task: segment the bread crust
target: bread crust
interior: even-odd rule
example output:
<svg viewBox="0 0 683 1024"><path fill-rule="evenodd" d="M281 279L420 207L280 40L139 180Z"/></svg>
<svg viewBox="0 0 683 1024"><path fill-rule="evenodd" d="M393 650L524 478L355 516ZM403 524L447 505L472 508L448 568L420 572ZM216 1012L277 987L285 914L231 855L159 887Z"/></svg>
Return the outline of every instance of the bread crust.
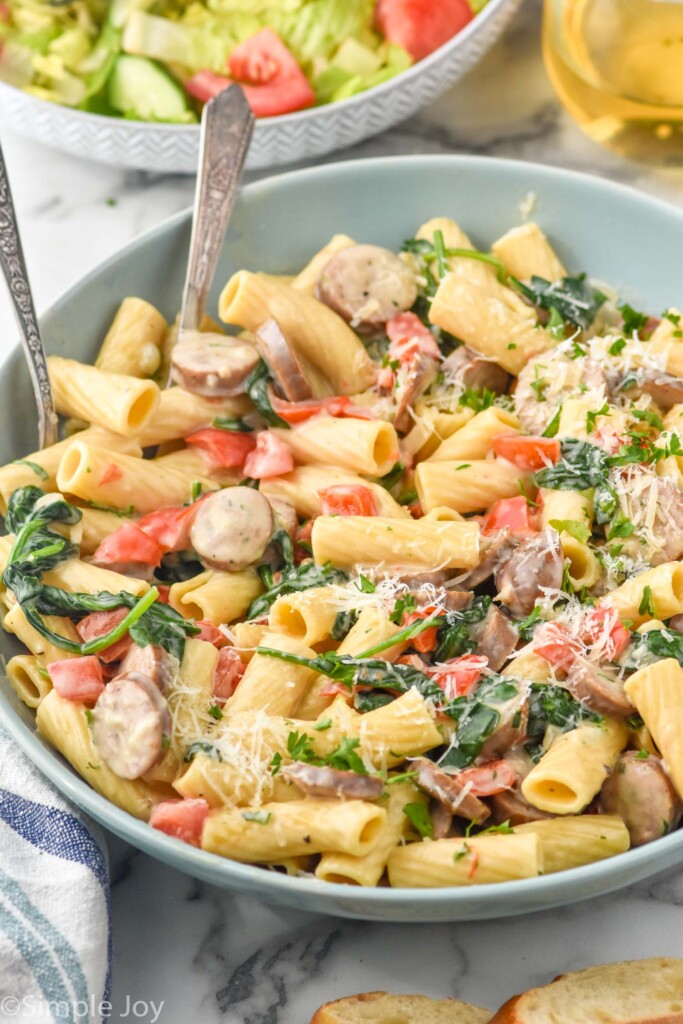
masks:
<svg viewBox="0 0 683 1024"><path fill-rule="evenodd" d="M414 1003L416 1012L420 1013L420 1020L426 1020L424 1013L429 1008L451 1009L460 1011L459 1019L464 1024L482 1024L489 1021L490 1012L453 999L435 1000L422 995L397 995L381 991L373 991L347 997L326 1003L317 1010L310 1024L341 1024L341 1020L350 1022L353 1018L346 1016L346 1012L353 1009L353 1007L375 1003L387 1003L396 1000ZM382 1014L383 1006L377 1005L378 1013ZM378 1016L376 1024L381 1024L382 1017ZM367 1017L368 1024L373 1024L372 1018ZM342 1011L343 1017L338 1016L338 1011ZM439 1020L443 1019L439 1014Z"/></svg>

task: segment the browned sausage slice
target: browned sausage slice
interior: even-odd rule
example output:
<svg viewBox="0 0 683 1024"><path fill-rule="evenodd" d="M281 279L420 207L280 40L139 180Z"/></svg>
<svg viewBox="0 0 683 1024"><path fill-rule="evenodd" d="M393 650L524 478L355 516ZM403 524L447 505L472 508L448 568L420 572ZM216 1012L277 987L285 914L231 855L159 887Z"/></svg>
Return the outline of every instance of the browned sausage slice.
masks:
<svg viewBox="0 0 683 1024"><path fill-rule="evenodd" d="M202 561L211 567L228 571L239 571L261 559L272 536L274 525L272 507L267 498L258 491L248 487L234 486L212 493L202 501L197 512L190 531L192 546Z"/></svg>
<svg viewBox="0 0 683 1024"><path fill-rule="evenodd" d="M607 814L617 814L622 818L629 832L632 847L643 845L666 834L676 828L681 818L681 803L668 776L663 767L661 760L653 755L642 759L638 753L630 751L622 755L604 784L599 797L600 810Z"/></svg>
<svg viewBox="0 0 683 1024"><path fill-rule="evenodd" d="M508 373L496 363L485 358L469 347L462 345L449 355L440 368L449 375L454 377L464 388L487 389L500 394L507 393L510 378Z"/></svg>
<svg viewBox="0 0 683 1024"><path fill-rule="evenodd" d="M528 616L532 612L536 600L542 596L544 589L560 589L562 582L564 566L564 558L558 533L553 528L547 528L536 536L525 540L495 571L495 584L502 602L513 616L520 618Z"/></svg>
<svg viewBox="0 0 683 1024"><path fill-rule="evenodd" d="M439 364L435 359L423 354L418 354L410 368L405 380L401 385L397 394L397 404L394 419L395 429L403 433L407 433L413 425L412 408L417 400L435 379Z"/></svg>
<svg viewBox="0 0 683 1024"><path fill-rule="evenodd" d="M381 327L395 315L412 307L418 294L413 272L399 257L389 250L374 245L362 244L348 247L336 253L326 265L317 284L318 298L334 310L354 327L360 330L373 330Z"/></svg>
<svg viewBox="0 0 683 1024"><path fill-rule="evenodd" d="M432 823L433 833L432 839L446 838L452 833L454 816L443 804L433 798L430 802L429 811Z"/></svg>
<svg viewBox="0 0 683 1024"><path fill-rule="evenodd" d="M661 371L651 370L645 372L638 383L634 385L634 389L629 389L629 398L635 393L640 394L648 394L662 410L667 411L674 405L683 402L683 380Z"/></svg>
<svg viewBox="0 0 683 1024"><path fill-rule="evenodd" d="M259 351L250 342L233 337L217 334L191 331L184 333L182 340L176 344L172 351L171 362L171 374L174 381L189 391L209 398L233 396L244 392L246 380L259 362Z"/></svg>
<svg viewBox="0 0 683 1024"><path fill-rule="evenodd" d="M515 789L503 791L491 797L491 803L496 823L508 822L512 827L523 824L555 817L554 815L544 812L534 807L527 802L517 787Z"/></svg>
<svg viewBox="0 0 683 1024"><path fill-rule="evenodd" d="M277 383L284 398L294 402L304 401L315 397L314 393L294 348L289 342L275 319L270 318L256 332L259 349Z"/></svg>
<svg viewBox="0 0 683 1024"><path fill-rule="evenodd" d="M504 529L490 536L483 535L481 539L481 550L482 556L479 563L462 581L466 586L474 588L489 578L497 568L514 550L519 544L519 540L510 534L509 529Z"/></svg>
<svg viewBox="0 0 683 1024"><path fill-rule="evenodd" d="M121 778L132 780L139 778L156 764L163 754L165 737L169 737L171 732L171 717L165 700L156 686L146 676L132 672L117 677L107 685L94 706L92 728L93 741L101 757L113 772Z"/></svg>
<svg viewBox="0 0 683 1024"><path fill-rule="evenodd" d="M142 647L133 643L120 665L119 674L126 675L132 672L141 674L150 679L163 695L167 691L177 671L178 663L162 646L149 644Z"/></svg>
<svg viewBox="0 0 683 1024"><path fill-rule="evenodd" d="M440 802L451 814L467 818L479 825L489 817L490 811L487 805L467 791L467 784L459 780L457 775L449 775L425 757L410 762L410 769L417 772L415 783L427 794Z"/></svg>
<svg viewBox="0 0 683 1024"><path fill-rule="evenodd" d="M515 650L519 641L519 634L510 619L496 605L491 605L483 621L472 630L472 637L477 643L477 654L488 658L488 667L497 672L510 657Z"/></svg>
<svg viewBox="0 0 683 1024"><path fill-rule="evenodd" d="M610 673L584 658L577 658L572 665L564 684L572 695L600 714L621 717L627 717L634 713L634 708L624 690L623 683Z"/></svg>
<svg viewBox="0 0 683 1024"><path fill-rule="evenodd" d="M353 771L340 770L307 764L303 762L295 762L282 768L281 774L286 780L294 783L307 795L324 798L329 797L344 799L378 800L384 792L384 782L380 777L363 775Z"/></svg>
<svg viewBox="0 0 683 1024"><path fill-rule="evenodd" d="M521 691L517 696L502 704L495 705L495 709L499 714L499 721L491 735L487 737L479 753L479 758L483 761L494 760L501 757L519 745L526 737L529 713L528 697Z"/></svg>

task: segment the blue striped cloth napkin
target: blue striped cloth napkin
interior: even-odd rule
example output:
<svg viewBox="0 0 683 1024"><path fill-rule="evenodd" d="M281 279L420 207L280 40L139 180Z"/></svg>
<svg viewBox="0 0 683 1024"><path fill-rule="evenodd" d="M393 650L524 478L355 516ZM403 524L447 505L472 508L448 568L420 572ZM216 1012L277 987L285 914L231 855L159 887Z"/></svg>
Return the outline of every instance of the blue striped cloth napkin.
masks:
<svg viewBox="0 0 683 1024"><path fill-rule="evenodd" d="M7 733L0 728L0 1022L40 1021L44 1024L97 1024L110 1018L111 924L108 864L103 839L99 830L58 794L16 746Z"/></svg>

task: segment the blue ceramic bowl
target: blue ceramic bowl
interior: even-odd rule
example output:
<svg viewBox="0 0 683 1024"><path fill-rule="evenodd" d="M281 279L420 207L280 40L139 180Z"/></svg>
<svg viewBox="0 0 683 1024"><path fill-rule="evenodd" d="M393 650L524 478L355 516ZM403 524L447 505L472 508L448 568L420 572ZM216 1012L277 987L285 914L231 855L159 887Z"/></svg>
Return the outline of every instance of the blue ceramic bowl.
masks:
<svg viewBox="0 0 683 1024"><path fill-rule="evenodd" d="M441 214L455 218L482 248L521 220L520 206L532 192L536 198L533 216L551 238L565 266L615 285L628 301L657 315L683 293L683 212L608 181L531 164L481 158L420 156L342 163L268 179L245 188L237 204L211 298L214 308L222 283L238 268L284 273L294 272L336 232L395 248L426 219ZM225 860L193 848L151 829L95 794L35 732L34 715L20 703L4 677L0 681L0 720L35 764L68 797L112 831L152 856L208 882L274 903L326 914L385 921L434 921L480 919L524 913L592 897L640 880L683 861L683 830L634 851L588 866L540 878L465 889L404 890L364 889L295 878ZM133 243L75 286L42 319L43 336L50 352L91 361L122 297L143 296L172 319L179 307L190 234L190 214L186 211ZM0 460L6 462L36 448L36 434L28 376L19 349L5 362L0 379L0 407L3 411ZM18 643L4 634L0 639L0 652L7 658L18 652Z"/></svg>

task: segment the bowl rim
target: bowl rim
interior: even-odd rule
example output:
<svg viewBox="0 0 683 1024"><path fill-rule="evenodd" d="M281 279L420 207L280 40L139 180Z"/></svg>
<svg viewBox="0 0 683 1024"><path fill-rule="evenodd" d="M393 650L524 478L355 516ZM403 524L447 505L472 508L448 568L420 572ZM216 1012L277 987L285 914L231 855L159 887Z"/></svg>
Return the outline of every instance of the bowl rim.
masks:
<svg viewBox="0 0 683 1024"><path fill-rule="evenodd" d="M257 119L255 129L263 133L278 126L297 125L324 115L326 111L338 110L351 111L370 97L375 98L390 92L400 83L407 84L454 51L471 37L493 17L493 13L519 4L521 0L489 0L486 6L453 37L426 57L416 62L392 78L354 96L332 103L318 105L289 113ZM200 124L182 124L129 120L70 107L26 93L19 87L0 80L0 95L6 90L21 95L25 100L40 109L57 109L62 115L84 123L126 126L131 130L165 135L179 131L189 135L200 133Z"/></svg>
<svg viewBox="0 0 683 1024"><path fill-rule="evenodd" d="M621 888L642 877L654 875L683 857L683 828L641 847L589 864L548 875L469 887L419 888L367 888L282 875L267 868L240 863L191 846L155 830L107 800L88 785L55 749L47 746L0 693L0 725L4 725L32 762L67 798L137 848L191 874L211 880L215 884L230 880L229 888L266 900L293 902L289 897L314 895L320 912L349 913L362 917L357 908L362 904L368 915L382 910L429 912L430 908L449 907L464 920L471 909L474 918L482 918L481 904L494 905L509 898L518 904L528 900L529 906L518 910L503 909L501 914L524 914L588 897ZM683 210L635 188L575 170L510 158L504 159L475 155L424 154L340 161L264 177L243 187L240 193L252 198L291 182L330 178L359 169L425 170L437 165L519 174L525 171L540 184L544 179L574 182L599 194L617 194L623 202L637 204L679 221L683 229ZM122 257L148 245L177 225L191 218L192 208L185 208L134 239L81 278L40 316L42 322L63 308ZM22 357L17 343L0 363L0 373L8 372L11 362ZM652 870L639 872L653 858L660 863ZM592 883L577 896L576 888L583 882ZM629 867L623 878L619 869ZM409 913L404 920L415 920Z"/></svg>

